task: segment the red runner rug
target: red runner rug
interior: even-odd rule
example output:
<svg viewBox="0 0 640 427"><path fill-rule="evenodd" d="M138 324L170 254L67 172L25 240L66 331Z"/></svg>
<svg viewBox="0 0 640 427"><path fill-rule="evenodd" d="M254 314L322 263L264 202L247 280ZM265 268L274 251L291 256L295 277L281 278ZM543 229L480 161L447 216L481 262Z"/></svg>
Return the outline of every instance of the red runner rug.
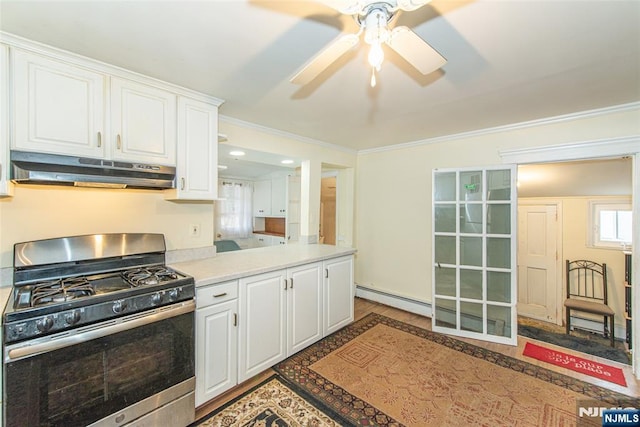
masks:
<svg viewBox="0 0 640 427"><path fill-rule="evenodd" d="M527 342L523 351L523 355L555 365L562 367L613 383L626 387L627 386L622 369L585 359L558 351Z"/></svg>

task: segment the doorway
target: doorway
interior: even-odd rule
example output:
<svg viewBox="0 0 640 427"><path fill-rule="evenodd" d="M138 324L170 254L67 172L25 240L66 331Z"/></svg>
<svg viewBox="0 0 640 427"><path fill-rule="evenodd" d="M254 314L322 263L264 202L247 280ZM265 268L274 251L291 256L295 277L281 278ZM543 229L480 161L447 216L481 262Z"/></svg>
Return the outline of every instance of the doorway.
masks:
<svg viewBox="0 0 640 427"><path fill-rule="evenodd" d="M335 245L336 243L336 229L337 219L336 198L337 176L336 174L323 174L321 181L321 196L320 205L319 228L319 242L324 244Z"/></svg>

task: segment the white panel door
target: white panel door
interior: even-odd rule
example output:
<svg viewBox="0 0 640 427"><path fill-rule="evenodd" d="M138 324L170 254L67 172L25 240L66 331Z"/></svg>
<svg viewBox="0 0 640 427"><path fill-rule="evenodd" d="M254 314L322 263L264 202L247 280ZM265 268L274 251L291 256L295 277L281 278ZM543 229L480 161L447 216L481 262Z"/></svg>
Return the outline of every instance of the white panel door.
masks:
<svg viewBox="0 0 640 427"><path fill-rule="evenodd" d="M557 302L558 288L562 283L561 279L558 283L557 268L558 259L557 248L557 207L553 205L519 205L518 210L518 314L544 321L561 324L561 317L557 317Z"/></svg>
<svg viewBox="0 0 640 427"><path fill-rule="evenodd" d="M239 286L240 315L239 324L240 328L239 335L239 368L238 381L241 382L257 374L282 360L286 357L286 295L285 282L286 274L284 270L272 272L240 279Z"/></svg>
<svg viewBox="0 0 640 427"><path fill-rule="evenodd" d="M323 337L323 317L322 308L323 304L322 291L322 262L287 269L287 301L288 313L287 317L288 331L288 355L291 355L303 349Z"/></svg>
<svg viewBox="0 0 640 427"><path fill-rule="evenodd" d="M176 162L176 95L161 89L118 78L111 78L111 136L113 145L112 158L118 159L175 166Z"/></svg>
<svg viewBox="0 0 640 427"><path fill-rule="evenodd" d="M105 101L105 76L89 70L21 51L12 49L14 96L15 131L12 149L86 157L102 158L105 153L104 105Z"/></svg>
<svg viewBox="0 0 640 427"><path fill-rule="evenodd" d="M515 167L480 168L433 170L433 230L432 249L433 259L432 284L433 306L433 331L512 345L517 345L516 284L516 214L517 198L515 182L516 175Z"/></svg>

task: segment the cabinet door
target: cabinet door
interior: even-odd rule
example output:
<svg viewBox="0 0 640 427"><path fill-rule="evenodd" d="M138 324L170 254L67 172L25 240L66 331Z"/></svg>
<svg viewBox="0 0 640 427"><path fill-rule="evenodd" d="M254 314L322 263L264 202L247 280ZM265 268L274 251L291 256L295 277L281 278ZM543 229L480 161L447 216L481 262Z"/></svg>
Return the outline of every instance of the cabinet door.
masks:
<svg viewBox="0 0 640 427"><path fill-rule="evenodd" d="M237 317L238 301L236 299L210 306L196 310L196 391L195 404L198 406L208 401L237 384Z"/></svg>
<svg viewBox="0 0 640 427"><path fill-rule="evenodd" d="M187 98L181 97L178 100L178 120L177 127L178 131L177 150L177 175L176 190L169 193L166 198L170 199L191 200L213 200L217 198L217 164L218 106Z"/></svg>
<svg viewBox="0 0 640 427"><path fill-rule="evenodd" d="M27 151L33 151L86 157L103 158L105 153L104 110L105 76L85 69L18 50L12 50L15 126L14 138L12 148Z"/></svg>
<svg viewBox="0 0 640 427"><path fill-rule="evenodd" d="M271 212L272 216L282 217L286 217L287 207L287 177L281 177L272 179L271 186Z"/></svg>
<svg viewBox="0 0 640 427"><path fill-rule="evenodd" d="M254 247L262 247L271 246L272 244L272 236L267 235L263 234L254 234Z"/></svg>
<svg viewBox="0 0 640 427"><path fill-rule="evenodd" d="M9 80L8 74L9 68L9 47L0 43L0 141L3 141L0 144L0 196L12 195L12 185L9 180L9 166L8 162L9 158L9 144L10 139L8 125L9 125L8 112L8 106L9 92L8 88Z"/></svg>
<svg viewBox="0 0 640 427"><path fill-rule="evenodd" d="M288 356L301 350L323 337L322 288L322 263L315 263L288 269L287 274L287 281L288 285L287 292L287 319L288 329L287 340Z"/></svg>
<svg viewBox="0 0 640 427"><path fill-rule="evenodd" d="M284 270L272 272L240 279L239 288L240 299L239 342L239 358L238 381L241 382L261 372L282 360L286 357L286 333L285 280L286 276Z"/></svg>
<svg viewBox="0 0 640 427"><path fill-rule="evenodd" d="M111 78L111 140L113 144L112 157L118 159L175 166L176 160L176 96L169 92L157 88L118 78Z"/></svg>
<svg viewBox="0 0 640 427"><path fill-rule="evenodd" d="M254 182L253 199L253 204L254 216L262 217L267 216L271 216L271 180L263 180Z"/></svg>
<svg viewBox="0 0 640 427"><path fill-rule="evenodd" d="M354 290L353 267L353 257L352 255L324 261L324 299L325 303L324 310L324 334L325 336L334 332L352 322L354 318Z"/></svg>

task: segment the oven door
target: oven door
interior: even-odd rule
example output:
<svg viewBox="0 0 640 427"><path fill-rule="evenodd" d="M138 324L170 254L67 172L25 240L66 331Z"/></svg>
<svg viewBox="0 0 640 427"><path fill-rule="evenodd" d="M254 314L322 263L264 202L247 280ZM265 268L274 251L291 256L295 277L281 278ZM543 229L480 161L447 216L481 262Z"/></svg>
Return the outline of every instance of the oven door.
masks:
<svg viewBox="0 0 640 427"><path fill-rule="evenodd" d="M194 301L187 302L121 318L73 331L9 346L5 349L4 384L5 426L85 426L90 424L120 426L126 425L136 419L137 424L147 425L142 420L154 419L152 412L159 407L170 407L163 412L173 414L176 408L171 408L171 402L179 398L188 413L183 425L189 424L195 416L195 407L193 403L194 365Z"/></svg>

